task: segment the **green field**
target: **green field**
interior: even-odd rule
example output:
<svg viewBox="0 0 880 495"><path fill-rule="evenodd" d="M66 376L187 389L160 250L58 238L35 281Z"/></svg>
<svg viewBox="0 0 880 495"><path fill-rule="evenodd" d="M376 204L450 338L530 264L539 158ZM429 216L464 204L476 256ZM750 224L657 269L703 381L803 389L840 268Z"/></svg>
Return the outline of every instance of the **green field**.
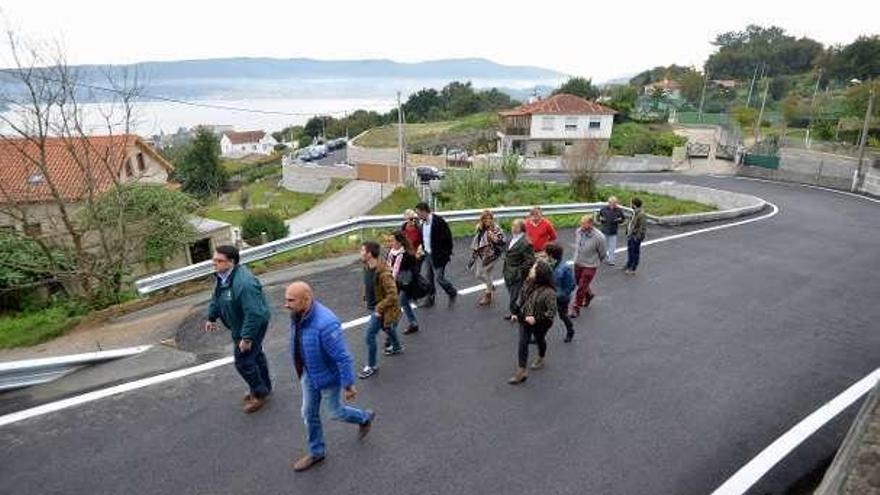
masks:
<svg viewBox="0 0 880 495"><path fill-rule="evenodd" d="M455 120L429 123L404 124L408 148L420 149L425 147L446 145L451 146L463 146L463 143L470 141L481 135L491 131L497 127L497 113L479 113ZM375 148L392 148L398 146L397 125L390 125L372 129L356 141L359 146Z"/></svg>
<svg viewBox="0 0 880 495"><path fill-rule="evenodd" d="M284 219L288 219L298 216L317 204L326 197L342 188L347 181L343 180L333 179L329 188L324 194L311 194L295 192L276 186L278 177L271 177L264 180L246 185L236 191L222 195L220 199L200 212L201 216L226 222L240 226L246 212L241 209L240 200L242 190L246 190L249 195L249 210L262 210L267 209L276 213Z"/></svg>

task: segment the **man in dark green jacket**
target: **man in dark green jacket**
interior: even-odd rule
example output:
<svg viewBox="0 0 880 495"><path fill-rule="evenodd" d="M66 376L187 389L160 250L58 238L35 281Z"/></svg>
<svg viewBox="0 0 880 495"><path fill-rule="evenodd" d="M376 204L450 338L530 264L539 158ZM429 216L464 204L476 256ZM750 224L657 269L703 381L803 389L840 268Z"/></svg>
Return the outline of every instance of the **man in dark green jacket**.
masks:
<svg viewBox="0 0 880 495"><path fill-rule="evenodd" d="M213 256L213 261L216 272L216 284L210 304L205 330L209 332L217 331L217 318L230 330L233 342L235 368L251 389L243 400L245 413L251 413L257 411L265 404L272 389L267 360L262 348L262 343L268 328L270 312L259 281L245 266L239 265L239 253L237 247L225 245L217 247Z"/></svg>
<svg viewBox="0 0 880 495"><path fill-rule="evenodd" d="M642 200L636 196L632 201L633 214L627 226L627 249L628 255L625 273L629 275L634 275L639 264L640 258L640 250L641 244L644 240L646 235L647 219L646 214L642 208Z"/></svg>

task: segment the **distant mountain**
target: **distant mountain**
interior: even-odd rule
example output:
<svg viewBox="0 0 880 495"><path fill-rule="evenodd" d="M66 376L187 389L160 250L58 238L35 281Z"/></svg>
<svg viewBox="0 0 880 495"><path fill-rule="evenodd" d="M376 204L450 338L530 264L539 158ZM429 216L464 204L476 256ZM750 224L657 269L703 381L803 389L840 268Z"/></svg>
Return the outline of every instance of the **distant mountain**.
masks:
<svg viewBox="0 0 880 495"><path fill-rule="evenodd" d="M113 66L114 69L135 69L154 81L169 79L226 79L339 78L444 78L451 80L475 78L492 79L545 79L566 77L562 73L552 70L529 66L509 66L478 58L449 59L410 63L404 63L381 59L365 60L318 60L303 58L284 59L270 58L220 58L215 59L150 62ZM88 72L105 66L92 65L79 67Z"/></svg>

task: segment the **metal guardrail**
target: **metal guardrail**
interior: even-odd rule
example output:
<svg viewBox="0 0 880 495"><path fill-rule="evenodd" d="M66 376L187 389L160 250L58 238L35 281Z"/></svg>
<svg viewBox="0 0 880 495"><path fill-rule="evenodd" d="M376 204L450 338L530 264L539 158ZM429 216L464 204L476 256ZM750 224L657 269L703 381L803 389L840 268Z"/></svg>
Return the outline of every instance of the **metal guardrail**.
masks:
<svg viewBox="0 0 880 495"><path fill-rule="evenodd" d="M330 239L366 229L391 228L400 226L404 219L399 215L386 215L382 216L361 216L304 233L294 235L258 246L242 250L240 254L241 262L245 264L271 257L277 254L304 247ZM213 274L214 268L210 260L139 279L135 283L135 287L141 295L150 293L185 282L198 279ZM574 214L598 211L606 203L572 203L572 204L541 205L544 215ZM436 212L448 222L477 221L483 209L444 211ZM504 218L523 217L531 211L531 206L492 208L495 217Z"/></svg>
<svg viewBox="0 0 880 495"><path fill-rule="evenodd" d="M43 358L0 363L0 391L17 389L48 382L59 378L84 366L135 355L146 350L153 346L146 345L127 348L70 355L53 358Z"/></svg>

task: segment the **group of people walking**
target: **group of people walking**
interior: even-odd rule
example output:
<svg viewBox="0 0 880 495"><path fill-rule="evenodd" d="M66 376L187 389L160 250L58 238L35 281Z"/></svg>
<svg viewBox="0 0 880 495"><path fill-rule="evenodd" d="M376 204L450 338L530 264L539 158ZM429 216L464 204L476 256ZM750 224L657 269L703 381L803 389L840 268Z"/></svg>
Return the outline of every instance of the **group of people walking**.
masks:
<svg viewBox="0 0 880 495"><path fill-rule="evenodd" d="M575 233L571 266L564 259L564 250L551 223L536 206L526 219L513 219L509 238L489 210L483 211L471 242L468 268L485 287L477 303L481 307L490 307L496 299L493 272L500 263L509 298L506 319L519 326L516 373L507 381L513 385L524 383L530 370L542 369L547 351L547 335L558 315L565 328L564 342L571 342L576 334L572 320L595 298L590 286L602 261L614 266L618 227L626 222L627 254L626 274L634 274L639 262L640 246L645 237L646 218L638 198L632 200L633 213L629 222L613 196L598 215L599 229L595 228L593 215L584 215ZM385 334L384 355L393 356L405 351L397 328L404 317L408 320L403 335L420 331L415 307L430 307L436 304L437 285L447 294L450 307L455 304L459 292L445 274L453 252L453 235L447 222L424 202L405 212L403 225L385 238L385 253L378 242L366 241L360 245L360 260L363 265L363 302L369 313L365 334L366 362L357 376L365 380L378 372L378 334ZM322 402L334 419L358 425L359 439L368 435L377 413L345 405L356 397L354 362L337 316L315 299L311 286L298 280L286 287L284 304L291 314L290 349L294 370L302 388L302 415L308 434L309 453L292 464L294 469L301 472L323 461L325 456L320 414ZM236 247L220 245L212 256L217 278L204 330L217 331L217 319L231 330L235 367L250 390L242 399L244 413L255 413L267 403L273 389L267 361L262 348L271 315L260 283L240 261ZM529 365L529 346L537 345L538 357Z"/></svg>

